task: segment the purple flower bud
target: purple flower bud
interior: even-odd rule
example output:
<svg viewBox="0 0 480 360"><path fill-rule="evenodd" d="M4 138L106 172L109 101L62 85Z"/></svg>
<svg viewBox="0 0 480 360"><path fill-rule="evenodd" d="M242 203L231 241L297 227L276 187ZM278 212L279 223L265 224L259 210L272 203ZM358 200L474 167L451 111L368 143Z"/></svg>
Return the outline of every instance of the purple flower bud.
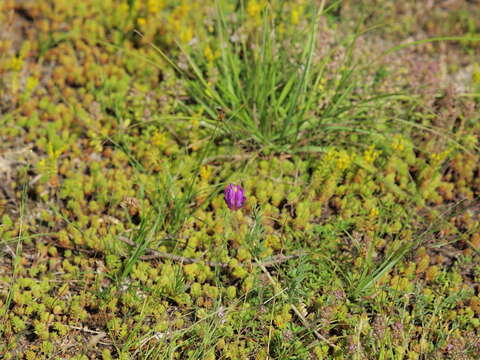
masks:
<svg viewBox="0 0 480 360"><path fill-rule="evenodd" d="M246 199L243 188L239 185L229 184L225 189L224 194L224 198L227 205L231 210L236 210L240 209L243 205Z"/></svg>

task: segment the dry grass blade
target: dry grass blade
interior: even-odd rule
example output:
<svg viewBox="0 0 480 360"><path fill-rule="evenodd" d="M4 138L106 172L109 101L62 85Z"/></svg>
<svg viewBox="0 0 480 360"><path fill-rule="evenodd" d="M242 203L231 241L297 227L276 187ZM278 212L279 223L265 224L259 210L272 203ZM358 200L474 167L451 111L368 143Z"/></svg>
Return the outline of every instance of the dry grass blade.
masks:
<svg viewBox="0 0 480 360"><path fill-rule="evenodd" d="M166 259L186 264L198 263L202 262L209 266L216 267L226 268L229 266L227 263L223 263L207 261L201 259L191 258L173 254L163 252L152 249L147 250L148 255L139 256L141 260ZM283 263L287 261L301 256L307 253L304 251L298 251L294 253L289 255L280 254L262 262L258 262L254 264L255 266L266 267L271 267ZM125 237L119 237L120 240L127 244L131 246L138 246L135 242Z"/></svg>

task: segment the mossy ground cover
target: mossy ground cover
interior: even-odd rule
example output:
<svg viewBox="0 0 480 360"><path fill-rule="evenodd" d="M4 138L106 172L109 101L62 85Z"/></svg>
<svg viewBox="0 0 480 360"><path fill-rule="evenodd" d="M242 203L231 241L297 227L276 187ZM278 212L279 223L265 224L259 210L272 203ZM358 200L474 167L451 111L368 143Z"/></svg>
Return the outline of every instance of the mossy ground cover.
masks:
<svg viewBox="0 0 480 360"><path fill-rule="evenodd" d="M27 1L2 0L0 12L0 355L10 359L480 359L479 179L480 7L476 1L277 1L69 0ZM233 212L226 206L222 192L229 183L241 185L247 198L243 207Z"/></svg>

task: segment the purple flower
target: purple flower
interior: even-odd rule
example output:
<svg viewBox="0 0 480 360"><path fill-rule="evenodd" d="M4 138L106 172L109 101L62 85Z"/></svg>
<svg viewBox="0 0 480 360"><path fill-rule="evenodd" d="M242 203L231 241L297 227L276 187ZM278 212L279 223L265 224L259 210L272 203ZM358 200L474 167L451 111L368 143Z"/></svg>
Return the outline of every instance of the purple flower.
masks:
<svg viewBox="0 0 480 360"><path fill-rule="evenodd" d="M229 184L225 189L224 194L224 198L227 205L231 210L236 210L240 209L243 205L246 199L243 188L239 185Z"/></svg>

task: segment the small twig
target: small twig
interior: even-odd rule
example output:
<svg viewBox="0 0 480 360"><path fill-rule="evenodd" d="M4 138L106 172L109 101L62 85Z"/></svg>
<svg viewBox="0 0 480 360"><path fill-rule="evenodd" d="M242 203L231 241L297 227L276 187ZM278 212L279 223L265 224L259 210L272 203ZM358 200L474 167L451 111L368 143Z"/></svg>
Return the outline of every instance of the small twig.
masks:
<svg viewBox="0 0 480 360"><path fill-rule="evenodd" d="M143 339L138 346L137 350L136 351L133 355L135 356L147 343L154 339L158 341L159 341L165 338L166 336L166 334L159 332L157 332L153 334L153 335Z"/></svg>
<svg viewBox="0 0 480 360"><path fill-rule="evenodd" d="M105 333L104 331L98 331L89 329L85 327L81 327L69 325L65 325L68 327L77 330L85 332L92 334L98 335L102 334L106 334Z"/></svg>
<svg viewBox="0 0 480 360"><path fill-rule="evenodd" d="M264 301L262 305L265 305L272 300L276 299L279 296L287 290L289 288L285 288L283 289L265 301Z"/></svg>
<svg viewBox="0 0 480 360"><path fill-rule="evenodd" d="M273 181L286 184L294 186L294 183L289 181L283 180L281 180L280 176L279 178L275 178L270 176L265 176L268 178L272 180Z"/></svg>
<svg viewBox="0 0 480 360"><path fill-rule="evenodd" d="M90 348L93 348L99 343L105 344L100 341L108 335L104 332L100 332L99 334L92 336L92 337L88 342L87 346Z"/></svg>
<svg viewBox="0 0 480 360"><path fill-rule="evenodd" d="M186 264L198 263L204 260L194 258L190 258L178 255L162 252L155 250L151 249L147 249L148 255L139 256L143 260L164 259L168 259L173 261L180 262ZM290 255L286 255L280 254L262 262L257 262L253 265L257 266L271 267L282 263L294 258L296 258L306 254L306 252L302 251L297 251ZM219 267L226 268L229 266L228 263L221 263L208 261L204 261L206 265L214 267ZM135 242L125 237L121 236L118 238L125 243L131 246L138 246Z"/></svg>
<svg viewBox="0 0 480 360"><path fill-rule="evenodd" d="M214 156L204 159L202 163L204 164L208 164L214 162L218 160L227 160L231 159L235 161L244 160L250 158L250 156L242 155L216 155L218 156Z"/></svg>
<svg viewBox="0 0 480 360"><path fill-rule="evenodd" d="M15 253L10 247L11 246L5 245L5 249L2 249L7 253L8 253L13 257L11 258L15 258L16 254Z"/></svg>
<svg viewBox="0 0 480 360"><path fill-rule="evenodd" d="M188 149L194 149L199 147L197 146L203 143L208 142L208 139L201 139L197 141L188 145L187 148Z"/></svg>
<svg viewBox="0 0 480 360"><path fill-rule="evenodd" d="M184 142L178 134L169 126L164 124L165 128L169 131L177 142L182 146L186 145L185 144Z"/></svg>
<svg viewBox="0 0 480 360"><path fill-rule="evenodd" d="M197 263L203 261L199 259L189 258L178 255L162 252L155 250L151 249L147 249L147 253L149 253L149 255L140 256L140 259L145 260L150 260L159 258L162 259L166 259L187 264ZM213 267L227 267L229 264L211 262L207 261L206 264ZM125 237L119 237L120 240L131 246L138 246L135 242Z"/></svg>
<svg viewBox="0 0 480 360"><path fill-rule="evenodd" d="M89 329L85 327L81 327L69 325L65 325L70 328L84 332L88 333L93 335L91 339L88 341L87 345L90 349L94 347L98 344L107 345L112 345L109 343L107 343L100 341L107 336L107 333L103 331L98 331Z"/></svg>
<svg viewBox="0 0 480 360"><path fill-rule="evenodd" d="M278 264L288 261L288 260L306 255L306 251L298 251L289 255L285 255L281 254L273 257L269 260L265 260L265 261L258 263L253 264L257 266L271 267Z"/></svg>

